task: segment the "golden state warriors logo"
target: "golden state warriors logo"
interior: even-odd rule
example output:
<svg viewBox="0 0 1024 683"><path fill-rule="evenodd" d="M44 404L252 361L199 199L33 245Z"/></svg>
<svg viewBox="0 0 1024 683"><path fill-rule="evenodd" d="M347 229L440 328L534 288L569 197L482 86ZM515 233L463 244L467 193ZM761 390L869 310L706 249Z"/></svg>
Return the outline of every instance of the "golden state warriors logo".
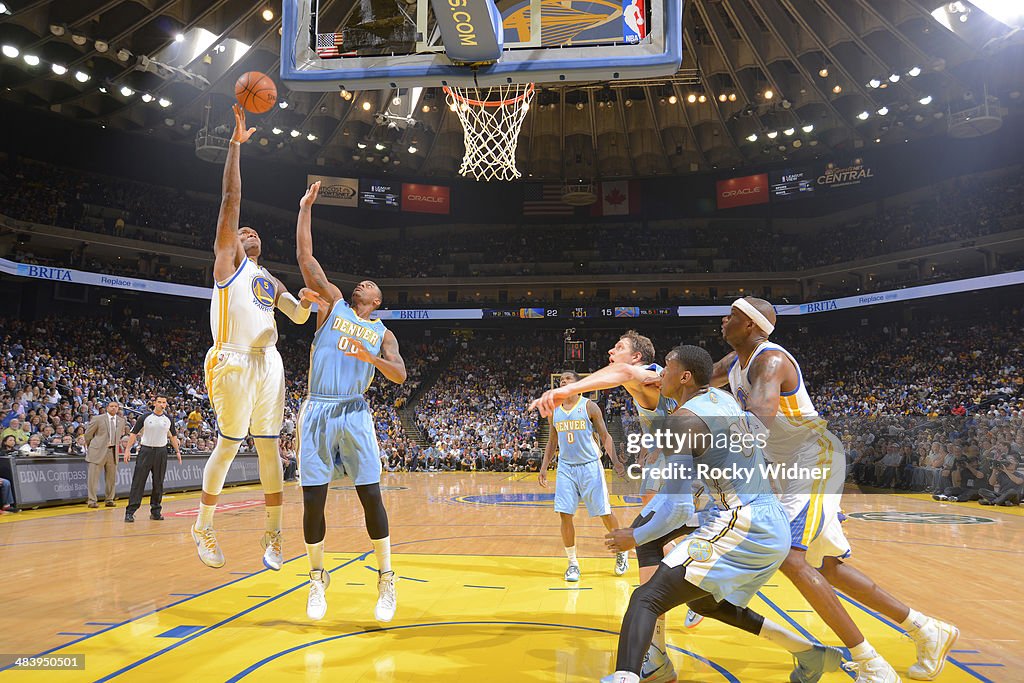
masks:
<svg viewBox="0 0 1024 683"><path fill-rule="evenodd" d="M275 301L275 286L273 282L264 276L260 275L253 278L251 288L257 305L265 310L269 310L273 308Z"/></svg>
<svg viewBox="0 0 1024 683"><path fill-rule="evenodd" d="M689 557L695 561L700 562L704 562L710 559L712 555L712 546L707 540L695 539L689 542L687 550Z"/></svg>

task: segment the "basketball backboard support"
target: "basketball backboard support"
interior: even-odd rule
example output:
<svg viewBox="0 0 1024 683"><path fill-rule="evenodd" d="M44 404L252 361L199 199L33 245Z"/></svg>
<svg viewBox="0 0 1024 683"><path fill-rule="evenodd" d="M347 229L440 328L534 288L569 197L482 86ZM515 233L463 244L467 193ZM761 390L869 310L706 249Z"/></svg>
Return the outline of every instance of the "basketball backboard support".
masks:
<svg viewBox="0 0 1024 683"><path fill-rule="evenodd" d="M682 22L683 0L497 0L505 36L501 59L493 64L475 67L457 66L445 56L430 0L361 0L341 23L319 16L320 0L283 0L281 78L291 89L312 91L393 89L419 86L436 87L445 86L478 87L512 84L632 80L669 76L678 70L682 57Z"/></svg>

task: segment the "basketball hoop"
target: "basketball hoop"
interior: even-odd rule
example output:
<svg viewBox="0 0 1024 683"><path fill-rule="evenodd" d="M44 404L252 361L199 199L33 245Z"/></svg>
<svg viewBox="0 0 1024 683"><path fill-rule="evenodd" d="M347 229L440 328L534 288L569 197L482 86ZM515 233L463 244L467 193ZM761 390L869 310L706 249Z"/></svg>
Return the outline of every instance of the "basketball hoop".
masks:
<svg viewBox="0 0 1024 683"><path fill-rule="evenodd" d="M465 152L459 173L463 176L472 176L478 180L513 180L522 176L516 166L516 152L519 133L535 92L534 83L502 85L486 88L443 87L449 108L457 114L464 130Z"/></svg>

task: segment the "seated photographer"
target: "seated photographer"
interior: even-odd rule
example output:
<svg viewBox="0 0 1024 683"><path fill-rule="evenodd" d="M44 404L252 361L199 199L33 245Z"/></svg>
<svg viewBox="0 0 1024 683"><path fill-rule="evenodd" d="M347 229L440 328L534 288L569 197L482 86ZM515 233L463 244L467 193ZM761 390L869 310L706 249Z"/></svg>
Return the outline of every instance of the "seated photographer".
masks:
<svg viewBox="0 0 1024 683"><path fill-rule="evenodd" d="M46 450L42 444L41 438L38 434L34 434L29 438L27 443L22 445L19 450L19 455L22 456L38 457L47 455Z"/></svg>
<svg viewBox="0 0 1024 683"><path fill-rule="evenodd" d="M980 505L992 505L1015 506L1019 504L1024 490L1024 476L1017 473L1018 461L1016 455L1003 455L993 460L993 469L988 482L994 489L980 489Z"/></svg>
<svg viewBox="0 0 1024 683"><path fill-rule="evenodd" d="M954 502L963 502L977 500L981 497L981 490L988 477L983 469L979 459L975 453L957 456L951 475L952 485L946 488L943 493L939 493L932 495L935 500Z"/></svg>

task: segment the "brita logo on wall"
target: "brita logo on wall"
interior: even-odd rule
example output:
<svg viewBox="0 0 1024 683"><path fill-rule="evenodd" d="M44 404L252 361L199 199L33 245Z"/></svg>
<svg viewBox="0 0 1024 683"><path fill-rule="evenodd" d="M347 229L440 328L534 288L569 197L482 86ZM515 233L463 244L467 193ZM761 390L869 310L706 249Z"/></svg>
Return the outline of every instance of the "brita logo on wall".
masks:
<svg viewBox="0 0 1024 683"><path fill-rule="evenodd" d="M868 166L864 164L864 159L856 158L849 165L845 166L832 162L828 163L822 173L817 179L817 185L826 188L836 188L857 185L874 177L873 170Z"/></svg>

